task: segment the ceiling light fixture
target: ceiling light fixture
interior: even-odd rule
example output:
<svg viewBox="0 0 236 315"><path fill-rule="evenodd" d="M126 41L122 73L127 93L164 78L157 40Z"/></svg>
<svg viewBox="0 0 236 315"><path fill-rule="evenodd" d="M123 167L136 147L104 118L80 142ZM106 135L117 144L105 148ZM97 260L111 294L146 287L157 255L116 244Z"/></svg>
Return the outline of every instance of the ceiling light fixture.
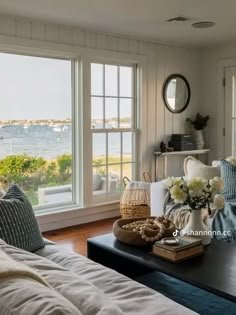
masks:
<svg viewBox="0 0 236 315"><path fill-rule="evenodd" d="M192 27L197 28L209 28L215 26L215 23L210 21L204 21L202 22L193 23L192 26Z"/></svg>

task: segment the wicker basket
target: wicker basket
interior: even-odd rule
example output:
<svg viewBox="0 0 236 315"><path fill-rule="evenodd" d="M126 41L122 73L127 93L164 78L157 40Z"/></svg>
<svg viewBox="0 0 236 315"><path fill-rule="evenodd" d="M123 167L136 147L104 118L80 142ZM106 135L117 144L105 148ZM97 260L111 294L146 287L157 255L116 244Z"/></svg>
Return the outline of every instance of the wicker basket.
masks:
<svg viewBox="0 0 236 315"><path fill-rule="evenodd" d="M120 212L123 219L136 218L145 217L149 217L150 215L150 202L149 185L151 185L144 182L131 182L127 177L123 177L123 181L125 188L121 197L120 208Z"/></svg>
<svg viewBox="0 0 236 315"><path fill-rule="evenodd" d="M122 204L120 207L120 209L121 215L123 219L135 218L148 217L150 216L150 207L147 205L136 205Z"/></svg>

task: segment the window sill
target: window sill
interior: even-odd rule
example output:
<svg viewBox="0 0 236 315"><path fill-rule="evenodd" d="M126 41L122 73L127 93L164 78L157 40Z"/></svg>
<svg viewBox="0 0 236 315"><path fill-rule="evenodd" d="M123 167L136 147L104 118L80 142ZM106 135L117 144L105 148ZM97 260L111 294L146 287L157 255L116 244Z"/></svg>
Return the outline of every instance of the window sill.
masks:
<svg viewBox="0 0 236 315"><path fill-rule="evenodd" d="M75 225L77 225L90 222L118 216L120 215L119 206L119 202L109 202L105 204L99 204L87 207L81 207L74 205L69 205L62 207L62 206L49 209L44 209L43 211L39 211L35 213L41 230L43 232Z"/></svg>

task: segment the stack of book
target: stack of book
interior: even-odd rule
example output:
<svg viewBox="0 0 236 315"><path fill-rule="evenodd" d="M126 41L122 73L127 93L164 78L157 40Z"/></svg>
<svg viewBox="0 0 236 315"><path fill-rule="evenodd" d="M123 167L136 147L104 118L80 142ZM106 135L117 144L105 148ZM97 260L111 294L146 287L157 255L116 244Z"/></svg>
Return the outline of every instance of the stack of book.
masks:
<svg viewBox="0 0 236 315"><path fill-rule="evenodd" d="M171 140L170 142L170 146L174 148L174 151L181 151L194 150L195 148L195 146L191 135L189 134L172 134Z"/></svg>
<svg viewBox="0 0 236 315"><path fill-rule="evenodd" d="M179 242L175 245L168 245L164 244L161 240L156 242L153 246L152 253L163 258L174 262L178 262L187 259L204 253L204 247L203 247L201 239L198 239L194 237L188 236L181 236L177 237L177 238Z"/></svg>

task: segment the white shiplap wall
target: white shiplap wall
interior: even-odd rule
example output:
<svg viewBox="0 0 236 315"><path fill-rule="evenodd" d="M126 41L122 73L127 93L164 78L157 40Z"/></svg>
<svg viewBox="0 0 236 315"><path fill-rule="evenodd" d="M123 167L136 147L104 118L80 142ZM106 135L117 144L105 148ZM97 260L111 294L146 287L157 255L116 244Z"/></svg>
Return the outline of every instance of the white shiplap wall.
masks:
<svg viewBox="0 0 236 315"><path fill-rule="evenodd" d="M144 55L147 57L147 74L145 81L143 94L145 107L143 111L143 120L142 128L143 138L145 145L142 146L142 163L143 171L148 170L154 179L154 161L152 152L155 147L159 148L159 143L163 140L167 141L169 136L173 133L182 133L187 131L186 126L185 119L189 116L197 111L199 104L199 53L197 49L177 47L165 45L155 44L130 38L107 34L93 32L79 28L52 24L48 24L43 22L9 16L0 16L0 34L8 37L26 39L28 45L32 39L45 43L54 43L91 48L97 50L103 50ZM190 105L183 113L174 115L167 110L164 105L162 99L162 86L164 81L167 76L174 73L182 73L189 81L192 95ZM174 175L182 175L182 161L170 163L170 172Z"/></svg>

